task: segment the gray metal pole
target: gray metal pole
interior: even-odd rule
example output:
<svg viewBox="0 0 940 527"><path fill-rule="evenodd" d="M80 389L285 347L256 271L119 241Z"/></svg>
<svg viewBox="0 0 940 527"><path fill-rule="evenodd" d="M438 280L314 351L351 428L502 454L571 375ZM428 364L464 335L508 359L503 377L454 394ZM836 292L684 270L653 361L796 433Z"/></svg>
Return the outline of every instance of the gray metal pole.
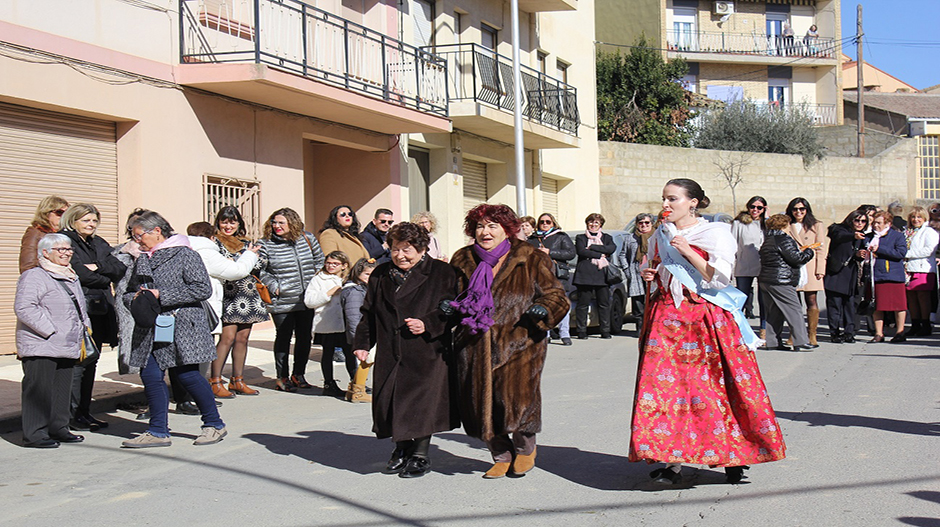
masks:
<svg viewBox="0 0 940 527"><path fill-rule="evenodd" d="M861 158L865 158L865 117L864 94L865 90L864 83L863 33L863 9L861 4L857 5L857 95L857 106L858 110L857 115L858 120L857 131L857 146L858 150L857 155Z"/></svg>
<svg viewBox="0 0 940 527"><path fill-rule="evenodd" d="M523 93L521 78L520 56L519 11L518 0L511 0L511 7L512 42L513 54L512 60L514 92L514 142L517 202L516 212L520 216L527 215L526 204L526 185L524 159L524 145L522 115Z"/></svg>

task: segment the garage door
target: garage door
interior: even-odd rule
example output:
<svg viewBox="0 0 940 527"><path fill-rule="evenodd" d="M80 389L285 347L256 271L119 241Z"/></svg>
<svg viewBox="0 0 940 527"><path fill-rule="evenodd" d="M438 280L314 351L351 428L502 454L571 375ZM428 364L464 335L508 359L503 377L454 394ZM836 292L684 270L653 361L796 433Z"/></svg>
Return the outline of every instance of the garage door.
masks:
<svg viewBox="0 0 940 527"><path fill-rule="evenodd" d="M487 201L488 197L487 190L487 167L486 163L465 159L463 161L463 181L464 213L478 205Z"/></svg>
<svg viewBox="0 0 940 527"><path fill-rule="evenodd" d="M115 131L115 123L77 117L0 103L0 187L3 191L0 195L0 291L4 292L0 297L0 353L15 353L14 341L15 319L13 304L18 271L18 259L21 237L31 221L37 205L42 198L51 194L59 195L71 203L86 202L96 205L103 214L99 234L112 244L118 240L117 195L117 177Z"/></svg>

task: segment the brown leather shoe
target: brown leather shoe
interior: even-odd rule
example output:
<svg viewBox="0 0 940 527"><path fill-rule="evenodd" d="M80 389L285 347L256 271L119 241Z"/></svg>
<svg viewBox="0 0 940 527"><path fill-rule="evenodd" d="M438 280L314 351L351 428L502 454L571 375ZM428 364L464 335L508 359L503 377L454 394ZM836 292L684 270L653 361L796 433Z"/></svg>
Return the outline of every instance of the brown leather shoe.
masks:
<svg viewBox="0 0 940 527"><path fill-rule="evenodd" d="M536 449L534 448L532 453L528 455L517 454L512 464L512 472L517 475L522 475L534 468L536 456Z"/></svg>
<svg viewBox="0 0 940 527"><path fill-rule="evenodd" d="M212 391L215 397L221 399L230 399L235 397L235 395L225 388L223 381L221 377L217 378L210 378L209 380L211 385Z"/></svg>
<svg viewBox="0 0 940 527"><path fill-rule="evenodd" d="M506 462L496 462L483 476L484 479L496 479L504 477L508 472L510 468L510 463Z"/></svg>
<svg viewBox="0 0 940 527"><path fill-rule="evenodd" d="M236 376L231 378L228 388L228 390L240 395L258 395L260 392L248 386L244 381L243 376Z"/></svg>

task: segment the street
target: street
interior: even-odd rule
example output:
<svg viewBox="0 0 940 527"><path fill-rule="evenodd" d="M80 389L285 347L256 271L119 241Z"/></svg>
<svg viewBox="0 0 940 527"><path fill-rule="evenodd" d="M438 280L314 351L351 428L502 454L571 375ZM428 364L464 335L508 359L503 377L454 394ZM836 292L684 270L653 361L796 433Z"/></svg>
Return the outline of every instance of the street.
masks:
<svg viewBox="0 0 940 527"><path fill-rule="evenodd" d="M121 441L145 430L146 424L123 410L100 416L112 424L98 433L85 432L86 442L50 450L22 449L19 431L3 433L0 450L4 475L0 483L1 525L329 525L333 526L404 525L633 525L940 526L940 355L938 338L911 339L907 344L824 344L814 352L758 351L758 360L788 444L786 460L751 467L741 485L727 485L722 468L684 466L682 486L660 490L649 483L649 465L627 462L630 416L638 346L632 331L607 341L593 336L568 347L551 344L542 386L544 432L540 433L536 469L521 478L481 479L491 462L484 445L456 430L433 437L431 452L433 473L412 481L380 473L394 445L371 435L370 407L319 396L319 388L295 395L273 391L271 331L254 334L246 379L263 390L261 396L225 400L221 412L230 433L219 445L196 447L191 444L199 429L199 417L171 414L172 447L131 451L119 448ZM306 378L319 384L318 365L312 360ZM337 379L345 387L346 375L337 366Z"/></svg>

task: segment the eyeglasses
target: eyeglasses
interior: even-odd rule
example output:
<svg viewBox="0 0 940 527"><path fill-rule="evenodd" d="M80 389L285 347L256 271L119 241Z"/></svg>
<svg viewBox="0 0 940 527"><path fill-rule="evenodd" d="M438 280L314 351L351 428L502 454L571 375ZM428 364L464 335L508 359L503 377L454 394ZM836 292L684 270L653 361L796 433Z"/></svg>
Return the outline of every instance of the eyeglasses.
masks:
<svg viewBox="0 0 940 527"><path fill-rule="evenodd" d="M652 223L652 222L648 220L643 220L645 221L641 221L637 222L637 225L651 225Z"/></svg>
<svg viewBox="0 0 940 527"><path fill-rule="evenodd" d="M386 225L392 225L394 222L394 220L389 220L379 219L381 220L376 220L380 223Z"/></svg>
<svg viewBox="0 0 940 527"><path fill-rule="evenodd" d="M288 225L288 222L272 221L271 220L271 225L278 226L284 226Z"/></svg>
<svg viewBox="0 0 940 527"><path fill-rule="evenodd" d="M807 210L806 207L795 207L792 209L794 212L801 211L805 211Z"/></svg>
<svg viewBox="0 0 940 527"><path fill-rule="evenodd" d="M541 220L540 219L539 224L552 224L553 222L553 221L549 219L544 219L546 220Z"/></svg>
<svg viewBox="0 0 940 527"><path fill-rule="evenodd" d="M50 212L53 214L54 214L59 217L62 217L67 210L68 209L60 209L56 210Z"/></svg>
<svg viewBox="0 0 940 527"><path fill-rule="evenodd" d="M603 224L599 221L595 220L585 223L588 225L601 225Z"/></svg>
<svg viewBox="0 0 940 527"><path fill-rule="evenodd" d="M73 253L75 250L71 247L52 247L51 249L56 251L60 253L60 254L67 253Z"/></svg>
<svg viewBox="0 0 940 527"><path fill-rule="evenodd" d="M767 207L760 205L753 204L749 206L749 209L752 209L760 211L766 210L764 209Z"/></svg>
<svg viewBox="0 0 940 527"><path fill-rule="evenodd" d="M324 266L329 267L335 267L344 265L342 262L328 261L326 262L325 262Z"/></svg>
<svg viewBox="0 0 940 527"><path fill-rule="evenodd" d="M340 217L353 217L353 213L351 212L340 212L336 214Z"/></svg>
<svg viewBox="0 0 940 527"><path fill-rule="evenodd" d="M150 231L145 231L140 234L133 234L132 237L133 240L139 243L144 235L146 234L150 234L154 231L152 230L148 230Z"/></svg>

